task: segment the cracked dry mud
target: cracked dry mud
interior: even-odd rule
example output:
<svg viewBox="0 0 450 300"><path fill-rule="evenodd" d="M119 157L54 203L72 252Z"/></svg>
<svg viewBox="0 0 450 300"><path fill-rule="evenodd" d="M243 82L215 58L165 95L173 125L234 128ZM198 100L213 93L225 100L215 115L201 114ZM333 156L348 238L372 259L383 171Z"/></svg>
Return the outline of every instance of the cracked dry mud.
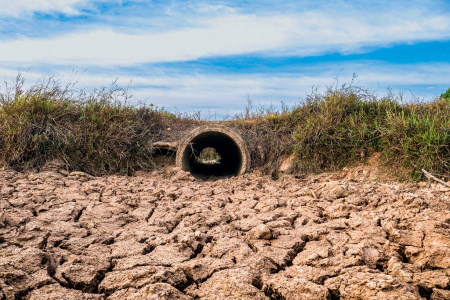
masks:
<svg viewBox="0 0 450 300"><path fill-rule="evenodd" d="M298 178L287 175L276 181L257 172L233 178L206 181L195 179L189 174L177 169L148 173L140 173L133 177L119 176L93 177L80 172L68 173L49 170L38 173L19 173L6 169L0 171L0 299L298 299L450 299L450 192L445 186L420 184L378 183L367 177L367 170L356 168L342 175L327 174Z"/></svg>

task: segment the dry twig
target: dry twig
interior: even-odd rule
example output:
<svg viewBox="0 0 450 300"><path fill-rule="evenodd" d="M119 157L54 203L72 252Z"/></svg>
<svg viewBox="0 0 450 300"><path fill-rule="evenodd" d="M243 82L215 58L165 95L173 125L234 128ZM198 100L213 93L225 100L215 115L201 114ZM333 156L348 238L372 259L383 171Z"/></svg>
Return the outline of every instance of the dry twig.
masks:
<svg viewBox="0 0 450 300"><path fill-rule="evenodd" d="M450 184L444 181L437 178L425 170L423 168L422 171L429 180L430 181L432 179L448 187L450 187Z"/></svg>

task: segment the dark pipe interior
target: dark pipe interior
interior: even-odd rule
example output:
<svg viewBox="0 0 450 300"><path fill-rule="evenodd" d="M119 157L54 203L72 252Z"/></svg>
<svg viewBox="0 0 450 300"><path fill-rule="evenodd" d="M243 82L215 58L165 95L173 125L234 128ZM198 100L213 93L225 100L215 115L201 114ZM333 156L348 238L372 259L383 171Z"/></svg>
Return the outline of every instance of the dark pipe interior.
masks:
<svg viewBox="0 0 450 300"><path fill-rule="evenodd" d="M242 166L242 154L238 146L233 139L225 134L218 132L206 132L197 136L191 140L192 147L187 146L183 154L183 163L184 169L190 172L194 176L230 176L237 175ZM219 154L221 158L220 160L220 164L205 164L199 163L196 159L199 155L201 151L208 147L214 148Z"/></svg>

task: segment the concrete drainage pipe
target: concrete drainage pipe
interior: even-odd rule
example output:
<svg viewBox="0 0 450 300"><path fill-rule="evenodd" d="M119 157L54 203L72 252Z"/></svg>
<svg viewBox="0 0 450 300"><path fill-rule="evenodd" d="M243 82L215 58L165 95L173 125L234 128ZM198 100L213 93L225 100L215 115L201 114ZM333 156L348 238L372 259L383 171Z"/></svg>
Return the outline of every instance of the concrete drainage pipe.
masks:
<svg viewBox="0 0 450 300"><path fill-rule="evenodd" d="M194 176L229 176L240 175L249 169L250 161L250 157L248 149L245 143L239 134L228 128L221 126L210 126L206 125L193 130L182 140L178 146L176 158L176 165L184 170L189 172Z"/></svg>

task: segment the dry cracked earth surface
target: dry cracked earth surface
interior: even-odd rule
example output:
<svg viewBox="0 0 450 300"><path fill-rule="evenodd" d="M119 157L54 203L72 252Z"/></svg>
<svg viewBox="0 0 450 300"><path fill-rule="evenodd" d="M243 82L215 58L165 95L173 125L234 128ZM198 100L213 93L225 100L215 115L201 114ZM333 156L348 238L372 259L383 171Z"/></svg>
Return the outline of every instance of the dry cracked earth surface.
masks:
<svg viewBox="0 0 450 300"><path fill-rule="evenodd" d="M29 173L20 173L6 169L0 169L0 299L282 299L450 299L450 191L444 185L380 183L368 178L368 170L356 168L341 174L326 174L304 177L284 176L276 181L255 171L239 177L214 180L195 180L190 174L176 169L126 176L93 177L84 173L53 170Z"/></svg>

